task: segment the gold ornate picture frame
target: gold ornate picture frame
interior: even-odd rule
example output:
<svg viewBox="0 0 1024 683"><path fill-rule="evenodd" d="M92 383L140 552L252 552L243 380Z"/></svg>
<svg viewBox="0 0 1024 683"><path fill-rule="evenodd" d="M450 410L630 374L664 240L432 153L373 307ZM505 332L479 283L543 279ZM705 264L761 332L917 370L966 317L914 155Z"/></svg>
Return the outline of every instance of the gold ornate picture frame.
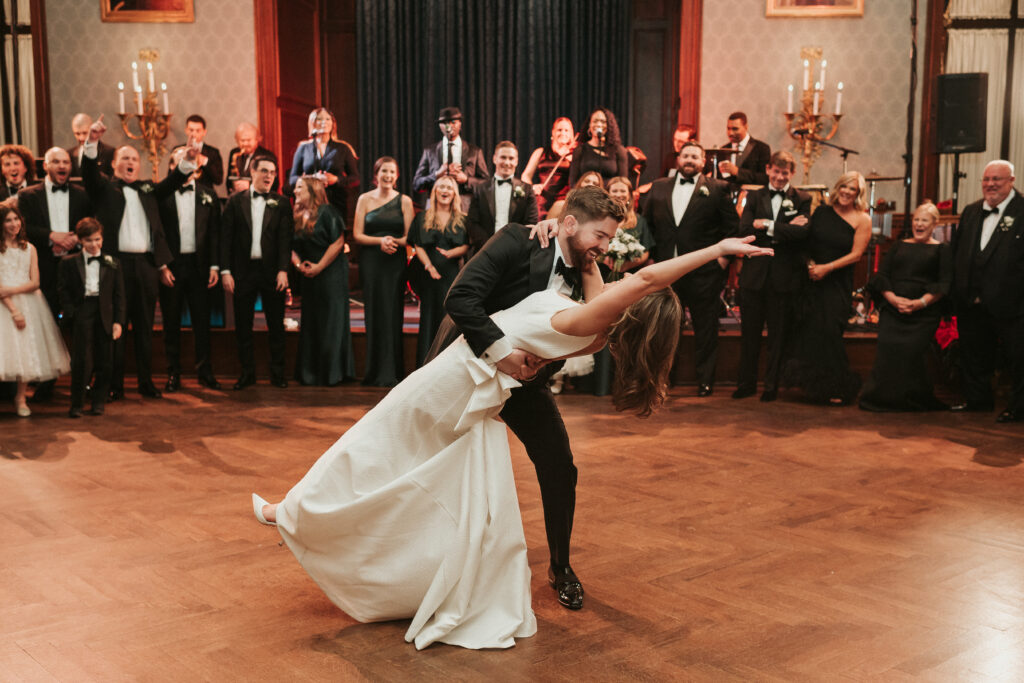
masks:
<svg viewBox="0 0 1024 683"><path fill-rule="evenodd" d="M862 17L864 12L864 0L766 0L766 17Z"/></svg>
<svg viewBox="0 0 1024 683"><path fill-rule="evenodd" d="M194 0L100 0L101 18L102 22L159 23L194 23Z"/></svg>

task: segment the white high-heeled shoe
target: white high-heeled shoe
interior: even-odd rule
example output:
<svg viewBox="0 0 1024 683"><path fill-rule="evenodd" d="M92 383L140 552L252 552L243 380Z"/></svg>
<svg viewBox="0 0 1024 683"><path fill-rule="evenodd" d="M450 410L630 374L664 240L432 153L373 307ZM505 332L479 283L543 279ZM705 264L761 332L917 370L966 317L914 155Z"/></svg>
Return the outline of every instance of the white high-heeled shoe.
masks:
<svg viewBox="0 0 1024 683"><path fill-rule="evenodd" d="M16 412L19 417L28 417L32 414L29 408L26 403L15 403Z"/></svg>
<svg viewBox="0 0 1024 683"><path fill-rule="evenodd" d="M268 521L264 516L262 510L263 506L269 505L269 502L265 500L258 495L254 493L252 495L253 509L256 519L262 524L272 526L276 526L276 522Z"/></svg>

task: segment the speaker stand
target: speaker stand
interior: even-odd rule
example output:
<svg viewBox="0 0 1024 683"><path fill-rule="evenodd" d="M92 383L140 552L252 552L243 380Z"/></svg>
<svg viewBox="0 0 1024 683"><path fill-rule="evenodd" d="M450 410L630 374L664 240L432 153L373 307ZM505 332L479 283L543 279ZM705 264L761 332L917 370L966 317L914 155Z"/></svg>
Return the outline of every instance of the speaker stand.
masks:
<svg viewBox="0 0 1024 683"><path fill-rule="evenodd" d="M960 152L954 152L954 159L952 185L952 206L951 208L953 216L958 214L958 194L959 182L961 178L966 178L967 174L960 171Z"/></svg>

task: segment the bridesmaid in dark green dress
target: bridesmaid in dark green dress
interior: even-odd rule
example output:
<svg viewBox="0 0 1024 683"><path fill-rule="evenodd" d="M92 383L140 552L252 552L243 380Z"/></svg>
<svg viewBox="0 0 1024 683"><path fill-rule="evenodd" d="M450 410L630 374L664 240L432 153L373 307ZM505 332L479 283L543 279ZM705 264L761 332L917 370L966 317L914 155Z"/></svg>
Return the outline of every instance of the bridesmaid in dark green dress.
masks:
<svg viewBox="0 0 1024 683"><path fill-rule="evenodd" d="M416 255L409 265L409 282L420 301L420 316L417 346L417 367L422 366L444 315L444 298L459 272L460 260L468 251L467 234L460 202L455 200L459 197L458 186L453 178L444 176L437 180L431 192L429 208L416 216L410 229L408 243L415 248Z"/></svg>
<svg viewBox="0 0 1024 683"><path fill-rule="evenodd" d="M292 260L297 270L305 278L302 284L302 302L299 344L295 375L296 380L304 385L332 386L355 377L355 365L351 339L348 282L348 263L344 240L344 222L340 213L328 203L323 180L310 176L302 176L295 185L295 231Z"/></svg>
<svg viewBox="0 0 1024 683"><path fill-rule="evenodd" d="M393 387L404 377L402 333L403 329L407 234L413 218L413 206L410 198L399 193L394 186L398 176L397 162L392 157L382 157L374 163L375 189L360 196L357 203L353 231L355 241L360 245L359 272L363 292L367 344L366 367L363 385Z"/></svg>

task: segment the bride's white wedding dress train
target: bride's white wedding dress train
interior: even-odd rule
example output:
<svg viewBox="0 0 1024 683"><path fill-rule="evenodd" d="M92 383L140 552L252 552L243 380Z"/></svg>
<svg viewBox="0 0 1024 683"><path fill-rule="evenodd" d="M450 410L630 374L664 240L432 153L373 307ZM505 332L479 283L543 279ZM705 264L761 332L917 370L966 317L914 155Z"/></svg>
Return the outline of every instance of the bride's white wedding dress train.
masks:
<svg viewBox="0 0 1024 683"><path fill-rule="evenodd" d="M355 619L367 621L413 618L405 637L420 649L437 641L470 648L502 648L514 645L514 638L532 636L537 626L531 606L530 573L504 423L494 420L517 382L476 357L461 337L438 357L406 378L327 450L277 507L277 528L300 563L333 602ZM552 315L577 304L550 290L533 294L511 308L491 316L513 345L547 359L578 353L594 339L562 335L551 328Z"/></svg>

